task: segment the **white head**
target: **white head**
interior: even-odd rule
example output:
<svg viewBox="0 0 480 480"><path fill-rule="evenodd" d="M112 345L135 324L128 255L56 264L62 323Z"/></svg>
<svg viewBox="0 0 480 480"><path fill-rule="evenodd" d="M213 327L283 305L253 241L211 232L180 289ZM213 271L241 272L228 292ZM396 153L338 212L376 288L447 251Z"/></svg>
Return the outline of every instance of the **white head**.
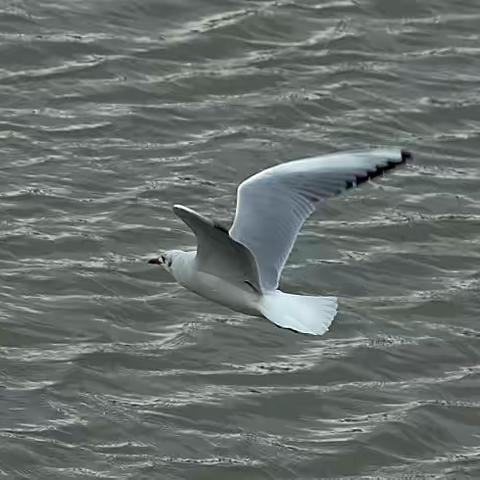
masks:
<svg viewBox="0 0 480 480"><path fill-rule="evenodd" d="M147 262L151 264L161 265L164 269L173 274L174 264L177 258L186 252L179 250L170 250L162 253L159 258L153 258Z"/></svg>

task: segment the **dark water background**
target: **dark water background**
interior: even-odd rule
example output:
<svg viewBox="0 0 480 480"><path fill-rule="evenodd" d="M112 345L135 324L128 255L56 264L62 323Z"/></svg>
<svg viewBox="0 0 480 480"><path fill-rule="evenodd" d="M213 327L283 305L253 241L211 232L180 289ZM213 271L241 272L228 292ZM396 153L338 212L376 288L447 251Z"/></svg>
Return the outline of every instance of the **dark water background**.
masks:
<svg viewBox="0 0 480 480"><path fill-rule="evenodd" d="M2 0L0 12L0 478L13 479L480 479L480 337L479 314L480 204L478 159L480 147L480 12L477 0L341 0L335 1L118 0ZM236 185L250 174L279 162L315 154L378 145L401 145L416 152L416 164L330 202L303 230L284 273L283 288L297 292L339 295L341 309L330 333L318 339L277 329L268 322L234 313L183 290L162 271L143 262L162 249L193 246L193 238L170 210L173 203L182 203L228 223L233 215Z"/></svg>

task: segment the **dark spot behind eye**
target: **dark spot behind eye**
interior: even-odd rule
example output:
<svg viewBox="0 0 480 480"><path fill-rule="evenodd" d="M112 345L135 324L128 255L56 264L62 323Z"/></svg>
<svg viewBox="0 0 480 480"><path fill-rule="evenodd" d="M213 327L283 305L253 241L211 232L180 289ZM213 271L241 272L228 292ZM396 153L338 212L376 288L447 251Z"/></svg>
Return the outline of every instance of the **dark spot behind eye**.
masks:
<svg viewBox="0 0 480 480"><path fill-rule="evenodd" d="M168 263L168 267L171 267L172 263L172 259L170 258L169 257Z"/></svg>

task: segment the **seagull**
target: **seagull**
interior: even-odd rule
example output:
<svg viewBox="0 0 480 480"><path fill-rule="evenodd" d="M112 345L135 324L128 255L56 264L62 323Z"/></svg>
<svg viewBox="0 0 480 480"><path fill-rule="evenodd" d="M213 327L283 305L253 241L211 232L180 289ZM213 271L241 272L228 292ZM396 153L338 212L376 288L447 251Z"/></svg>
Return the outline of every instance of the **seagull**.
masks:
<svg viewBox="0 0 480 480"><path fill-rule="evenodd" d="M395 149L374 149L365 151L334 153L282 163L257 173L238 185L236 211L233 223L229 230L216 221L207 218L190 208L180 205L173 205L173 212L187 224L196 236L197 249L193 251L169 250L148 262L163 267L172 274L178 283L197 294L241 313L266 318L278 326L305 334L322 335L327 332L337 312L337 298L333 296L307 296L282 292L278 288L280 276L297 236L305 221L326 199L365 182L413 159L413 155L407 150Z"/></svg>

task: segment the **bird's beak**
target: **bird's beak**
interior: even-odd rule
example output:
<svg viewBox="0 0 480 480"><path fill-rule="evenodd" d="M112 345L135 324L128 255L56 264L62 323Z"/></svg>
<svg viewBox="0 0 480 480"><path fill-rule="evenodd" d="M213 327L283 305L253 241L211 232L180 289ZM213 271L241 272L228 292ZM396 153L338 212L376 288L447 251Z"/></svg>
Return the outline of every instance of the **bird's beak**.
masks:
<svg viewBox="0 0 480 480"><path fill-rule="evenodd" d="M161 265L161 261L160 263L159 258L155 258L148 260L149 265L150 264L154 264Z"/></svg>

